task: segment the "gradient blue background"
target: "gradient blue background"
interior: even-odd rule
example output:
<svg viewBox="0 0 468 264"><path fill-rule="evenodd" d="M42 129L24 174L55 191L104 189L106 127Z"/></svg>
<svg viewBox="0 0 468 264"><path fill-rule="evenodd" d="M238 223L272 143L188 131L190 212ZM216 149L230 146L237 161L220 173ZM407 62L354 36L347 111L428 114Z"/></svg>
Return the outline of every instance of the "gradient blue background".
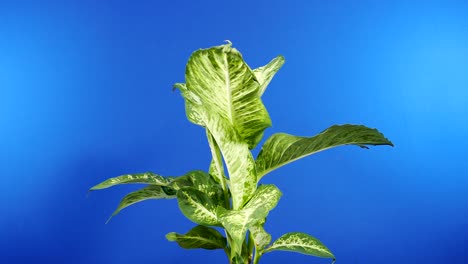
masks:
<svg viewBox="0 0 468 264"><path fill-rule="evenodd" d="M193 225L179 212L175 201L148 201L126 209L108 224L103 224L122 197L137 186L123 186L85 196L89 187L107 178L126 173L152 171L165 175L179 175L193 169L206 169L211 158L203 130L186 121L182 98L171 90L173 82L184 82L185 64L192 50L218 45L229 38L252 67L261 66L278 54L285 55L286 62L263 97L274 124L266 134L283 131L299 135L314 135L332 124L355 123L376 127L395 143L396 147L377 147L366 150L355 147L344 147L320 153L274 172L262 181L276 184L285 193L277 208L271 212L267 227L275 239L285 232L303 231L318 237L335 253L339 263L468 263L468 162L465 154L468 109L468 4L464 1L165 1L2 1L0 6L0 263L188 263L227 263L223 252L187 251L165 240L164 235L170 231L185 232ZM327 263L331 261L285 252L264 255L263 263Z"/></svg>

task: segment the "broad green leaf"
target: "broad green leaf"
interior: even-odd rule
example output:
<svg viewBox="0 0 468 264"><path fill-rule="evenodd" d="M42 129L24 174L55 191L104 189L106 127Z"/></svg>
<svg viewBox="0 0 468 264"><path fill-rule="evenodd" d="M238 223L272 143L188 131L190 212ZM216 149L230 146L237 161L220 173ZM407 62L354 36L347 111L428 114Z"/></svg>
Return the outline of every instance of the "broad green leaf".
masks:
<svg viewBox="0 0 468 264"><path fill-rule="evenodd" d="M260 85L259 94L260 95L262 95L266 89L271 80L278 70L281 68L285 61L283 56L278 56L266 65L253 70L253 72L256 78Z"/></svg>
<svg viewBox="0 0 468 264"><path fill-rule="evenodd" d="M244 203L249 200L256 188L257 180L255 169L255 162L246 142L245 143L229 122L215 112L209 110L210 106L205 104L201 105L194 104L190 111L197 112L197 114L193 114L187 113L187 116L195 115L200 117L205 125L207 130L207 134L212 136L214 141L219 147L224 158L231 183L230 187L233 203L233 207L237 209L241 208ZM211 166L210 169L212 172L215 168ZM218 174L220 166L218 165Z"/></svg>
<svg viewBox="0 0 468 264"><path fill-rule="evenodd" d="M303 137L295 136L283 133L274 134L264 144L256 160L257 176L259 181L264 175L277 168L296 160L323 150L342 145L357 145L366 148L366 145L388 145L393 146L392 142L385 138L378 130L365 127L361 125L335 125L312 137Z"/></svg>
<svg viewBox="0 0 468 264"><path fill-rule="evenodd" d="M226 248L227 243L226 238L221 235L216 229L199 225L198 225L185 234L179 234L172 232L166 235L166 238L170 241L174 241L178 243L180 247L187 249L197 249L199 248L211 250L214 249L222 249Z"/></svg>
<svg viewBox="0 0 468 264"><path fill-rule="evenodd" d="M187 115L192 122L204 126L213 137L219 147L224 158L229 175L231 192L233 201L233 207L238 210L249 200L256 188L257 179L255 169L255 162L249 149L254 147L261 138L263 131L272 124L269 116L260 98L259 92L260 86L253 72L243 60L241 54L229 44L196 51L192 54L186 67L186 84L176 86L181 90L186 103Z"/></svg>
<svg viewBox="0 0 468 264"><path fill-rule="evenodd" d="M231 182L233 183L230 188L233 199L233 207L237 209L241 207L251 196L256 189L257 179L255 172L255 162L246 142L243 142L242 139L229 122L212 111L209 111L209 106L205 104L203 105L192 104L192 107L186 111L196 112L196 114L191 113L187 113L187 116L195 116L200 117L207 130L207 134L212 136L214 141L219 147L225 160ZM211 165L210 169L213 173L214 168ZM186 103L189 101L186 99Z"/></svg>
<svg viewBox="0 0 468 264"><path fill-rule="evenodd" d="M171 199L177 197L174 195L169 195L163 190L161 186L155 185L150 185L146 187L131 193L125 196L120 202L117 209L113 213L106 223L110 221L113 216L117 215L120 211L129 206L142 201L150 199Z"/></svg>
<svg viewBox="0 0 468 264"><path fill-rule="evenodd" d="M186 70L186 86L187 90L198 96L202 104L210 107L209 111L213 112L227 120L234 128L243 140L252 148L257 144L258 136L268 127L272 125L268 113L261 100L259 94L260 85L253 72L244 61L240 53L228 43L228 44L207 49L201 49L193 53L189 59Z"/></svg>
<svg viewBox="0 0 468 264"><path fill-rule="evenodd" d="M256 250L260 252L267 246L268 246L272 239L270 234L266 232L263 226L264 225L259 223L250 227L249 230L253 239L255 246Z"/></svg>
<svg viewBox="0 0 468 264"><path fill-rule="evenodd" d="M241 251L242 243L245 237L247 229L263 221L271 210L276 206L282 194L278 188L274 185L270 184L268 185L262 185L258 188L250 201L240 210L228 210L218 207L217 213L220 221L233 240L232 246L235 252L240 253Z"/></svg>
<svg viewBox="0 0 468 264"><path fill-rule="evenodd" d="M218 218L216 212L216 203L212 201L208 195L192 187L185 187L177 191L177 195L178 203L179 207L182 212L187 218L196 223L202 225L214 226L219 224Z"/></svg>
<svg viewBox="0 0 468 264"><path fill-rule="evenodd" d="M221 152L224 158L229 175L230 187L232 198L233 209L240 209L251 197L257 186L257 179L255 165L255 161L246 143L242 142L235 131L224 124L226 123L220 118L210 118L207 123L212 128L211 133L220 147Z"/></svg>
<svg viewBox="0 0 468 264"><path fill-rule="evenodd" d="M199 170L195 170L189 172L183 176L175 178L168 184L168 188L169 187L176 191L181 189L185 187L191 187L206 194L215 204L219 205L223 205L224 203L223 191L220 184L217 183L210 174Z"/></svg>
<svg viewBox="0 0 468 264"><path fill-rule="evenodd" d="M132 174L123 175L116 177L107 179L107 180L96 185L91 188L90 191L103 189L111 187L116 185L123 184L137 183L142 184L147 184L165 186L172 180L168 176L167 178L160 175L149 172L144 173Z"/></svg>
<svg viewBox="0 0 468 264"><path fill-rule="evenodd" d="M293 232L285 234L278 239L269 247L264 252L270 252L276 250L286 251L290 251L319 257L336 259L330 250L317 239L307 234L298 232Z"/></svg>

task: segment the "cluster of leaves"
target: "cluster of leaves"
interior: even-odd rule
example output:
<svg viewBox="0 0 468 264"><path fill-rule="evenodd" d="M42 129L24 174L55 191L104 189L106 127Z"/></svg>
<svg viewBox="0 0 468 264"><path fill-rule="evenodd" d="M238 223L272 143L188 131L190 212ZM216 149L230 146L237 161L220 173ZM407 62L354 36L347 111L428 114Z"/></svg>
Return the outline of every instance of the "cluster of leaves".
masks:
<svg viewBox="0 0 468 264"><path fill-rule="evenodd" d="M165 177L150 172L138 174L125 175L109 179L91 188L91 190L104 189L115 185L133 183L148 184L142 189L131 193L123 198L112 217L126 207L138 202L149 199L177 199L181 213L198 225L184 234L170 233L166 236L168 240L177 242L182 248L223 249L231 262L236 264L257 263L263 254L276 250L291 251L321 257L335 259L331 251L317 239L307 234L298 232L287 233L271 243L272 238L263 227L269 213L277 204L282 194L274 184L258 184L264 175L284 165L301 158L329 148L344 145L357 145L363 147L367 145L393 145L379 131L359 125L335 125L312 137L300 137L283 133L273 134L264 144L255 160L251 151L261 141L265 129L271 125L270 117L262 102L261 97L270 81L283 64L284 58L279 56L263 67L252 70L245 62L239 52L229 44L194 51L186 67L185 83L175 83L185 100L186 113L189 120L205 129L212 155L212 159L208 172L192 171L180 177ZM219 230L224 229L224 236Z"/></svg>

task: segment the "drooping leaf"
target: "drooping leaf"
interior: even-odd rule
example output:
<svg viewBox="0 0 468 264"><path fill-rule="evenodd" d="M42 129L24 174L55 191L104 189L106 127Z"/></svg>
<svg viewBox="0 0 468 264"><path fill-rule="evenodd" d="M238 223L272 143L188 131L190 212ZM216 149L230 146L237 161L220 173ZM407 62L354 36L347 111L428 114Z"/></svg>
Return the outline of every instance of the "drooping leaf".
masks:
<svg viewBox="0 0 468 264"><path fill-rule="evenodd" d="M90 191L103 189L111 187L116 185L123 184L129 184L133 183L142 184L147 184L165 186L171 181L171 178L162 176L151 172L144 172L146 173L130 174L122 175L114 178L110 178L92 187Z"/></svg>
<svg viewBox="0 0 468 264"><path fill-rule="evenodd" d="M264 252L269 252L277 250L286 251L290 251L319 257L336 259L330 250L317 239L307 234L298 232L292 232L284 235L279 238L269 247Z"/></svg>
<svg viewBox="0 0 468 264"><path fill-rule="evenodd" d="M189 249L197 249L199 248L211 250L214 249L222 249L226 248L227 242L225 237L219 233L216 229L200 225L198 225L185 234L179 234L172 232L166 235L166 238L170 241L174 241L178 243L182 248Z"/></svg>
<svg viewBox="0 0 468 264"><path fill-rule="evenodd" d="M262 95L266 89L266 88L276 73L282 66L284 64L285 60L283 56L278 56L266 65L253 70L255 76L260 85L259 94L260 95Z"/></svg>
<svg viewBox="0 0 468 264"><path fill-rule="evenodd" d="M342 145L357 145L363 147L367 145L388 145L393 146L392 142L385 138L378 130L365 127L361 125L335 125L312 137L303 137L295 136L283 133L274 134L264 143L256 161L258 181L266 174L275 169L296 160L323 150Z"/></svg>
<svg viewBox="0 0 468 264"><path fill-rule="evenodd" d="M192 187L185 187L177 191L177 195L178 203L179 207L182 212L187 218L196 223L202 225L214 226L219 224L218 218L216 212L216 203L213 202L208 195Z"/></svg>
<svg viewBox="0 0 468 264"><path fill-rule="evenodd" d="M271 241L272 238L270 234L266 232L263 226L263 224L257 223L249 228L249 230L254 241L256 250L261 251L267 246L268 246Z"/></svg>
<svg viewBox="0 0 468 264"><path fill-rule="evenodd" d="M123 198L120 202L117 208L106 222L109 222L113 216L117 215L120 211L127 207L136 203L150 199L169 199L176 198L175 194L173 195L168 195L168 193L163 190L161 186L155 185L150 185L134 192L130 193Z"/></svg>
<svg viewBox="0 0 468 264"><path fill-rule="evenodd" d="M240 210L228 210L218 207L217 214L222 225L230 235L233 240L232 245L231 245L237 253L240 253L247 229L248 229L256 224L261 222L266 218L268 214L277 204L282 194L278 188L275 185L269 184L267 185L262 185L258 188L250 201Z"/></svg>

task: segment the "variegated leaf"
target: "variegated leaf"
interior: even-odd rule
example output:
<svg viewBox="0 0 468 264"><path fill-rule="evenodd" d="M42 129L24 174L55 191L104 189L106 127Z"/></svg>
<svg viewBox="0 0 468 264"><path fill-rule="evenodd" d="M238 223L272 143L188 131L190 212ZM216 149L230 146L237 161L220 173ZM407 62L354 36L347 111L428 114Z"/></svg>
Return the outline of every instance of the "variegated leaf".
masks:
<svg viewBox="0 0 468 264"><path fill-rule="evenodd" d="M174 178L167 186L177 191L185 187L191 187L208 195L213 202L218 205L224 205L223 191L220 184L217 183L210 174L199 170L195 170L189 172L183 176Z"/></svg>
<svg viewBox="0 0 468 264"><path fill-rule="evenodd" d="M226 238L221 235L216 229L200 225L198 225L185 234L178 234L174 232L167 234L166 237L169 241L174 241L178 243L182 248L189 249L197 249L199 248L211 250L214 249L225 249L227 244Z"/></svg>
<svg viewBox="0 0 468 264"><path fill-rule="evenodd" d="M203 119L204 111L202 107L201 106L201 101L199 97L195 94L187 89L187 87L185 83L177 83L175 84L174 85L174 89L176 88L180 90L185 100L186 115L188 120L193 123L201 126L205 126Z"/></svg>
<svg viewBox="0 0 468 264"><path fill-rule="evenodd" d="M186 102L187 115L192 122L203 125L213 137L219 147L224 158L231 182L231 191L234 209L239 209L248 201L255 190L257 179L255 169L255 162L249 149L254 147L259 141L264 130L271 125L271 121L258 93L260 86L254 74L243 60L239 52L229 44L200 50L193 53L189 60L186 70L186 85L178 85Z"/></svg>
<svg viewBox="0 0 468 264"><path fill-rule="evenodd" d="M178 204L180 209L185 216L192 221L198 224L203 225L214 226L219 224L218 218L216 212L216 203L206 194L192 187L185 187L177 191Z"/></svg>
<svg viewBox="0 0 468 264"><path fill-rule="evenodd" d="M260 85L259 94L260 95L262 95L266 89L271 80L276 73L282 66L284 64L285 60L283 56L278 56L266 65L253 70L253 72L256 78Z"/></svg>
<svg viewBox="0 0 468 264"><path fill-rule="evenodd" d="M163 187L156 185L150 185L146 187L131 193L125 196L120 202L117 209L113 213L106 223L110 221L112 217L119 213L120 211L129 206L142 201L150 199L169 199L176 198L175 193L174 195L170 195L161 188Z"/></svg>
<svg viewBox="0 0 468 264"><path fill-rule="evenodd" d="M336 259L330 250L317 239L307 234L298 232L293 232L285 234L278 239L269 247L264 252L270 252L276 250L286 251L290 251L319 257Z"/></svg>
<svg viewBox="0 0 468 264"><path fill-rule="evenodd" d="M268 113L261 100L258 94L260 86L253 72L244 61L240 53L229 44L214 47L207 49L200 49L192 54L187 65L186 72L186 84L187 90L192 92L198 96L203 104L210 107L210 112L213 112L227 120L234 128L243 140L243 142L247 142L252 147L256 144L257 136L263 132L267 127L271 126L271 122Z"/></svg>
<svg viewBox="0 0 468 264"><path fill-rule="evenodd" d="M241 140L238 135L233 129L225 125L225 119L215 117L207 119L207 123L213 136L220 148L222 154L224 158L229 175L230 185L230 189L232 197L233 209L239 209L250 199L256 188L257 184L257 179L255 165L255 161L246 143Z"/></svg>
<svg viewBox="0 0 468 264"><path fill-rule="evenodd" d="M388 145L393 146L392 142L383 136L378 130L365 127L361 125L351 125L335 125L312 137L303 137L295 136L283 133L274 134L264 144L256 160L257 176L258 180L271 171L284 165L301 158L333 147L344 145L357 145L366 148L366 145Z"/></svg>
<svg viewBox="0 0 468 264"><path fill-rule="evenodd" d="M103 189L111 187L116 185L123 184L137 183L138 184L147 184L165 186L170 182L172 178L162 176L151 172L144 172L146 173L130 174L122 175L114 178L110 178L92 187L90 191Z"/></svg>
<svg viewBox="0 0 468 264"><path fill-rule="evenodd" d="M267 246L268 246L271 241L272 238L270 234L266 232L262 224L258 223L250 227L249 230L251 234L251 236L255 244L255 247L258 252L261 252Z"/></svg>
<svg viewBox="0 0 468 264"><path fill-rule="evenodd" d="M264 220L268 214L277 204L282 194L278 188L271 184L266 185L261 185L257 190L250 201L240 210L228 210L218 207L217 213L220 221L233 240L232 245L234 251L238 253L241 252L241 248L246 234L247 229Z"/></svg>
<svg viewBox="0 0 468 264"><path fill-rule="evenodd" d="M193 104L189 111L198 112L195 114L187 112L187 116L195 116L200 117L202 121L205 125L207 130L207 134L212 136L214 141L219 147L225 160L230 179L233 184L230 186L233 202L233 207L239 209L251 196L256 188L257 179L255 171L255 161L248 147L247 143L242 141L242 139L229 122L214 112L210 111L208 105L199 105ZM211 166L211 170L215 169Z"/></svg>

